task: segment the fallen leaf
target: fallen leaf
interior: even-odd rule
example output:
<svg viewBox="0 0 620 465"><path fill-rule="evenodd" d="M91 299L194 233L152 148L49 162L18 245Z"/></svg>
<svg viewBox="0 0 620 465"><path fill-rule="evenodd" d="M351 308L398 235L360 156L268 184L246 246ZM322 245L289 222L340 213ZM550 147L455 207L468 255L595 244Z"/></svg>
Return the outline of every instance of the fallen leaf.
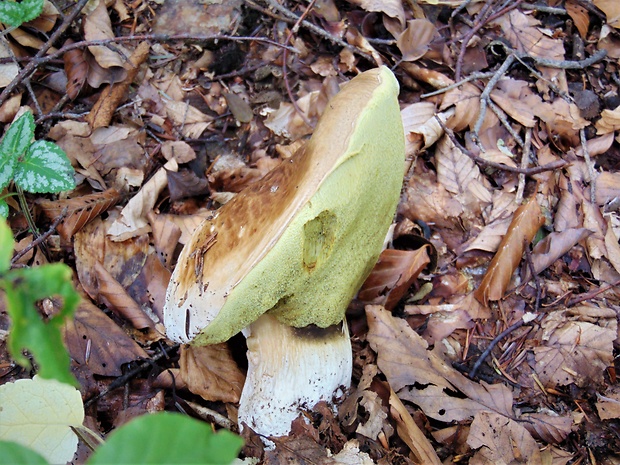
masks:
<svg viewBox="0 0 620 465"><path fill-rule="evenodd" d="M72 386L35 375L33 379L25 379L0 385L0 404L2 412L0 416L0 440L16 442L31 448L47 459L50 464L63 463L71 461L78 445L78 438L71 428L80 428L84 419L84 410L80 392Z"/></svg>
<svg viewBox="0 0 620 465"><path fill-rule="evenodd" d="M180 368L180 375L187 385L188 389L195 394L199 395L204 399L210 401L218 401L238 403L245 378L237 366L226 343L200 347L183 345L181 349Z"/></svg>
<svg viewBox="0 0 620 465"><path fill-rule="evenodd" d="M521 425L512 419L490 412L480 412L474 419L470 428L470 432L467 442L473 449L479 449L470 460L470 465L488 465L522 463L530 465L542 465L542 460L538 446L527 430Z"/></svg>
<svg viewBox="0 0 620 465"><path fill-rule="evenodd" d="M544 218L534 195L526 204L518 208L514 215L507 233L504 237L497 252L493 258L481 283L474 295L481 303L485 304L490 300L497 301L503 297L513 274L521 260L525 248L532 240L539 229L544 223Z"/></svg>
<svg viewBox="0 0 620 465"><path fill-rule="evenodd" d="M71 321L66 321L63 330L64 339L72 359L80 365L87 365L96 374L103 376L118 376L122 374L121 366L132 361L142 358L148 358L147 353L111 319L100 309L93 304L86 300L81 300L74 317Z"/></svg>

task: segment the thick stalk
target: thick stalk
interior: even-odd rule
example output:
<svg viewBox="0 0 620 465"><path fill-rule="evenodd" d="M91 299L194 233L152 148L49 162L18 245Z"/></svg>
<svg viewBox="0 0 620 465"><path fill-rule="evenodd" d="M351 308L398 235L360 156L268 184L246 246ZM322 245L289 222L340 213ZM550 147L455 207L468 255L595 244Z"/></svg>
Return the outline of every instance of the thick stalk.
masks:
<svg viewBox="0 0 620 465"><path fill-rule="evenodd" d="M311 410L320 400L332 403L335 397L341 396L350 385L352 370L352 349L346 322L323 329L316 327L294 328L281 324L275 317L265 314L243 331L247 339L248 353L248 373L241 397L238 417L241 429L244 423L263 436L283 436L289 434L292 421L304 410Z"/></svg>

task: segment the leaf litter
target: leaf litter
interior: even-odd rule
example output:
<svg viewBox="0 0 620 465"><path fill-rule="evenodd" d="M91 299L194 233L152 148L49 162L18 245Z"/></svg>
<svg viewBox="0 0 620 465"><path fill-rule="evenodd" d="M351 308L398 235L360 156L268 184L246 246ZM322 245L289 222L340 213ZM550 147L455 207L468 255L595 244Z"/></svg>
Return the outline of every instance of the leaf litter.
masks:
<svg viewBox="0 0 620 465"><path fill-rule="evenodd" d="M163 41L163 34L193 31L179 10L142 2L95 2L82 12L83 29L70 32L54 46L67 48L48 73L31 76L31 93L0 97L2 121L11 121L22 103L33 106L46 134L66 151L76 169L78 187L63 198L34 197L41 227L65 215L44 249L26 253L17 263L34 265L48 260L72 263L84 298L74 321L66 324L63 333L91 413L103 433L133 416L177 406L212 423L230 428L244 376L244 346L239 338L202 354L168 344L163 335L161 312L165 290L178 253L198 224L243 188L261 178L301 145L332 95L357 72L381 64L392 65L401 85L400 101L406 139L407 165L393 238L348 313L353 340L355 364L353 386L336 414L318 407L270 452L246 430L245 457L259 457L266 463L507 463L608 463L619 458L620 441L613 439L620 414L616 372L620 271L620 174L620 122L617 73L620 48L618 2L570 0L533 5L517 2L416 2L324 1L308 4L264 0L198 8L196 16L217 19L209 32L221 40L180 38ZM33 53L59 16L49 4L41 22L13 31L2 43L23 56ZM4 339L0 343L0 384L33 376L8 362ZM30 241L23 215L16 213L9 220L23 250ZM423 238L423 246L399 248L398 240L412 233ZM13 61L0 70L4 87L17 75ZM63 39L109 41L82 49ZM284 54L281 43L291 30L293 49ZM0 303L0 330L8 330L8 320ZM120 34L136 38L110 45ZM116 383L124 386L129 398L119 394ZM194 404L212 411L199 414ZM160 36L147 36L155 25Z"/></svg>

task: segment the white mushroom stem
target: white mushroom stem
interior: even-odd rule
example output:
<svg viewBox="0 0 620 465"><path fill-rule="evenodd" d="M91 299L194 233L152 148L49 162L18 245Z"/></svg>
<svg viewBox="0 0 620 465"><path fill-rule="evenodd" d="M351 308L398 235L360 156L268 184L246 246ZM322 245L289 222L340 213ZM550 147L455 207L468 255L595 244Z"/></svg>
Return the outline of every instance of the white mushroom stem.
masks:
<svg viewBox="0 0 620 465"><path fill-rule="evenodd" d="M241 396L238 416L240 428L244 422L256 432L265 436L282 436L290 434L291 423L303 410L311 410L315 404L322 400L332 404L334 397L342 396L350 385L352 370L352 350L346 321L339 325L323 329L317 327L293 328L282 324L272 316L265 314L243 331L247 339L248 353L248 369L247 378Z"/></svg>

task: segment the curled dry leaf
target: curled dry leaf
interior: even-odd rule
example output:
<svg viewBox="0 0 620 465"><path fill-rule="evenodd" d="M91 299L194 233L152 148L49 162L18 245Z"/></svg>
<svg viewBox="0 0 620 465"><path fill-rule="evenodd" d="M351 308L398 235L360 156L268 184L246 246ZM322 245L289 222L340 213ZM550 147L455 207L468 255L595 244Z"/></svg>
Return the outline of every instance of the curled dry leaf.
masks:
<svg viewBox="0 0 620 465"><path fill-rule="evenodd" d="M437 30L434 24L426 19L415 19L407 21L407 28L397 37L397 45L402 55L402 60L407 61L415 61L424 56L429 49L432 41L437 33Z"/></svg>
<svg viewBox="0 0 620 465"><path fill-rule="evenodd" d="M397 431L399 436L407 445L419 463L438 465L442 463L438 457L431 444L424 434L416 424L404 405L393 390L390 388L390 396L389 400L391 415L397 425Z"/></svg>
<svg viewBox="0 0 620 465"><path fill-rule="evenodd" d="M565 440L571 432L573 424L573 418L569 415L561 416L554 412L544 413L544 408L542 412L527 414L522 415L523 425L535 439L541 440L551 444L558 444Z"/></svg>
<svg viewBox="0 0 620 465"><path fill-rule="evenodd" d="M194 172L188 169L182 169L178 171L168 171L167 174L168 187L170 194L170 198L173 202L184 198L202 195L207 195L209 192L209 184L206 178L197 176Z"/></svg>
<svg viewBox="0 0 620 465"><path fill-rule="evenodd" d="M180 367L180 376L190 391L208 401L217 401L237 403L239 401L245 378L233 358L230 350L226 343L200 347L185 345L181 346Z"/></svg>
<svg viewBox="0 0 620 465"><path fill-rule="evenodd" d="M96 374L104 376L118 376L122 374L121 365L140 358L148 358L146 352L111 319L100 309L87 300L82 300L77 309L74 318L66 321L63 330L64 339L72 359L80 365L87 365Z"/></svg>
<svg viewBox="0 0 620 465"><path fill-rule="evenodd" d="M36 199L36 204L42 209L44 214L49 220L53 220L60 215L62 211L66 208L67 212L66 216L58 226L57 230L64 241L70 241L74 234L91 221L120 201L122 197L121 193L114 189L109 189L103 192L68 199L52 201L42 198Z"/></svg>
<svg viewBox="0 0 620 465"><path fill-rule="evenodd" d="M576 244L592 234L592 231L585 228L570 228L560 232L554 232L548 235L535 246L532 253L532 262L536 273L540 273L549 266L556 260L561 257L571 249ZM524 280L528 281L531 274L528 266L525 271L525 276Z"/></svg>
<svg viewBox="0 0 620 465"><path fill-rule="evenodd" d="M510 226L488 268L480 285L474 294L477 300L484 304L490 300L497 301L503 297L513 273L521 260L525 247L531 242L537 232L544 223L544 217L534 195L526 204L518 208L514 215Z"/></svg>
<svg viewBox="0 0 620 465"><path fill-rule="evenodd" d="M423 269L430 263L429 252L430 245L426 245L415 251L407 250L386 249L382 252L377 263L363 285L358 294L358 299L367 303L382 305L389 310L393 309L408 290Z"/></svg>
<svg viewBox="0 0 620 465"><path fill-rule="evenodd" d="M146 219L146 215L152 210L158 198L159 194L167 185L167 171L177 171L178 167L176 160L171 159L153 175L127 204L123 209L119 218L117 218L108 230L108 235L115 241L123 241L140 235L150 231L150 226Z"/></svg>

